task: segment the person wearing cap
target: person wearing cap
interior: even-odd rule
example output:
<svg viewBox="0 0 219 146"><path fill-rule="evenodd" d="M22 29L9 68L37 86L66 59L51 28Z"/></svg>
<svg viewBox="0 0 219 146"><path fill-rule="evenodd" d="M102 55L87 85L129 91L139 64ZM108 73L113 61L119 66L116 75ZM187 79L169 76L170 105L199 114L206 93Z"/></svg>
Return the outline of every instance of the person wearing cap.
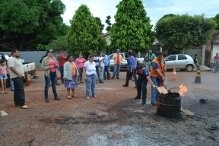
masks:
<svg viewBox="0 0 219 146"><path fill-rule="evenodd" d="M50 80L52 84L52 89L54 97L54 100L61 100L58 97L56 90L57 74L58 63L56 59L53 55L53 51L54 50L50 49L48 50L47 51L47 56L42 59L41 67L44 71L45 84L44 93L45 98L45 102L49 102L48 96L48 92L50 84Z"/></svg>
<svg viewBox="0 0 219 146"><path fill-rule="evenodd" d="M151 62L156 58L156 55L151 51L153 50L149 50L147 54L145 56L144 60L146 64L146 69L149 70L150 70L151 66Z"/></svg>
<svg viewBox="0 0 219 146"><path fill-rule="evenodd" d="M120 54L120 50L118 49L117 48L116 53L115 52L113 56L114 64L114 69L112 79L115 79L116 76L116 79L119 79L120 67L121 67L122 59L122 55Z"/></svg>
<svg viewBox="0 0 219 146"><path fill-rule="evenodd" d="M156 87L153 83L150 77L149 71L147 69L143 68L143 66L142 65L138 65L137 68L138 79L137 80L137 96L133 99L141 99L142 97L142 103L140 103L144 106L146 105L147 91L147 83L149 82L153 88L157 88Z"/></svg>
<svg viewBox="0 0 219 146"><path fill-rule="evenodd" d="M151 68L150 73L151 79L155 86L160 87L158 86L162 86L162 84L165 79L165 66L163 60L162 62L163 56L162 54L159 50L156 54L157 57L151 62ZM158 93L157 89L153 88L151 88L151 104L153 105L157 105L157 97Z"/></svg>

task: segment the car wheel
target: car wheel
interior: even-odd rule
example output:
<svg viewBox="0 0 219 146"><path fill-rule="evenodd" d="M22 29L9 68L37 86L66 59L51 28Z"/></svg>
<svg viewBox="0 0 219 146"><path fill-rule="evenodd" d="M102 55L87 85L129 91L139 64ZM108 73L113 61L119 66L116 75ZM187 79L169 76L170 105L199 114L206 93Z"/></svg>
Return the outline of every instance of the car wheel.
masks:
<svg viewBox="0 0 219 146"><path fill-rule="evenodd" d="M193 71L194 67L193 65L187 65L186 67L186 71L190 72Z"/></svg>

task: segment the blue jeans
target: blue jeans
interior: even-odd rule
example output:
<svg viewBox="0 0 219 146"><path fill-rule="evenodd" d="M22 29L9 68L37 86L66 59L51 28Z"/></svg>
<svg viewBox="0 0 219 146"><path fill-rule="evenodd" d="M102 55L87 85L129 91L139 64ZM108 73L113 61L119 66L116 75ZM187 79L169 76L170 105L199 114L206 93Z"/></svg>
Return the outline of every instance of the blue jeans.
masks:
<svg viewBox="0 0 219 146"><path fill-rule="evenodd" d="M13 79L10 78L10 89L13 91L15 87L14 88L14 83Z"/></svg>
<svg viewBox="0 0 219 146"><path fill-rule="evenodd" d="M109 66L104 66L104 79L109 79L110 75L109 70Z"/></svg>
<svg viewBox="0 0 219 146"><path fill-rule="evenodd" d="M152 87L151 88L151 102L152 104L157 103L157 99L158 93L157 89L156 89ZM154 77L151 77L151 79L155 86L159 86L159 82L158 78Z"/></svg>
<svg viewBox="0 0 219 146"><path fill-rule="evenodd" d="M14 82L14 102L16 106L23 106L25 103L25 99L24 84L24 77L15 77L17 78L12 78L12 79Z"/></svg>
<svg viewBox="0 0 219 146"><path fill-rule="evenodd" d="M112 78L114 79L115 77L118 78L119 78L120 69L121 65L117 64L114 64L114 69Z"/></svg>
<svg viewBox="0 0 219 146"><path fill-rule="evenodd" d="M57 96L56 87L57 77L56 76L56 72L50 72L49 76L44 76L45 80L45 82L44 95L46 100L48 97L48 92L50 84L50 80L51 80L52 86L52 90L54 95L54 99L55 98L59 97Z"/></svg>
<svg viewBox="0 0 219 146"><path fill-rule="evenodd" d="M135 97L140 98L142 98L142 104L146 104L147 92L147 79L144 77L140 75L139 74L137 81L137 96Z"/></svg>
<svg viewBox="0 0 219 146"><path fill-rule="evenodd" d="M86 96L90 96L90 91L92 96L96 95L96 75L95 74L93 75L86 75Z"/></svg>

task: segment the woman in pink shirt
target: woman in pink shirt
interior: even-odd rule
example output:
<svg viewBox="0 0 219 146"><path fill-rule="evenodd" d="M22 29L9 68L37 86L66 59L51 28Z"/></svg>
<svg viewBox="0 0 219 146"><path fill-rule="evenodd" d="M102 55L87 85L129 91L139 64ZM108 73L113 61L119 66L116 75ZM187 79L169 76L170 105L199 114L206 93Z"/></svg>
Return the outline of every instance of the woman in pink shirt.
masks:
<svg viewBox="0 0 219 146"><path fill-rule="evenodd" d="M7 70L6 61L5 60L1 60L0 63L0 76L1 84L2 92L0 93L5 94L6 92L5 89L6 91L6 86L7 74Z"/></svg>
<svg viewBox="0 0 219 146"><path fill-rule="evenodd" d="M81 54L79 54L79 56L76 60L75 62L79 72L78 82L83 83L82 80L82 76L83 72L84 64L86 61L87 60L83 58Z"/></svg>

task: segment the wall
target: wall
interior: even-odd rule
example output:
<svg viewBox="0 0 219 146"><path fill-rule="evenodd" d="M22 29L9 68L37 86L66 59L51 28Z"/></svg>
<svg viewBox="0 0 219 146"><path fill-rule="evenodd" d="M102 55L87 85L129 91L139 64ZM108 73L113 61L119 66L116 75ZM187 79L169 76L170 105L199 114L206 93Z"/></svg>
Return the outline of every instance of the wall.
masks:
<svg viewBox="0 0 219 146"><path fill-rule="evenodd" d="M40 60L46 53L46 51L21 51L21 55L20 58L25 60L25 62L35 62L36 67L39 68L40 68ZM1 53L6 54L10 56L11 52L0 52Z"/></svg>

